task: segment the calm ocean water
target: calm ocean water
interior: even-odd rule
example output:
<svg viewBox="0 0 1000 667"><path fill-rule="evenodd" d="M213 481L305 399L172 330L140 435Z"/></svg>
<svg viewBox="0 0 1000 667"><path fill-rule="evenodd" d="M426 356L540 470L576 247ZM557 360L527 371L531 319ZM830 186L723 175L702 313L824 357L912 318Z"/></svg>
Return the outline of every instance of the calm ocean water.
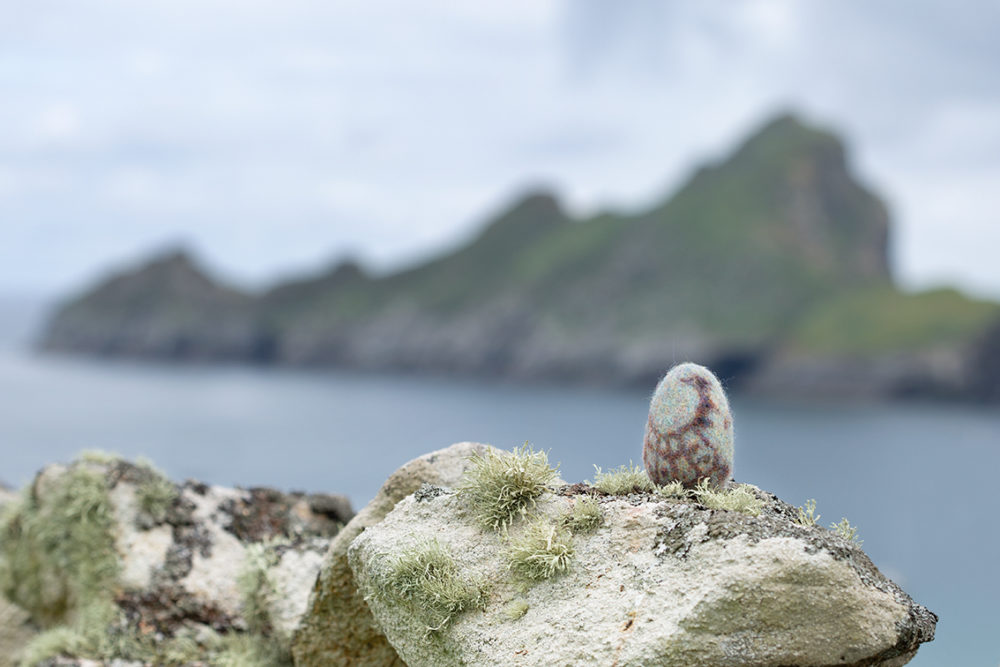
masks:
<svg viewBox="0 0 1000 667"><path fill-rule="evenodd" d="M0 347L0 480L21 486L43 463L68 459L84 448L98 448L152 459L173 478L194 478L220 484L267 485L283 488L347 493L357 509L368 501L388 474L411 457L462 440L484 441L507 449L526 440L548 451L567 481L591 478L594 464L607 467L641 459L641 436L647 408L646 394L582 389L524 387L460 381L228 368L185 368L44 358ZM1000 466L1000 409L935 405L784 405L735 399L736 479L760 485L796 505L815 497L824 524L847 517L858 527L867 552L881 569L940 617L936 641L922 648L913 665L998 665L1000 648L995 635L1000 629L1000 531L997 471Z"/></svg>

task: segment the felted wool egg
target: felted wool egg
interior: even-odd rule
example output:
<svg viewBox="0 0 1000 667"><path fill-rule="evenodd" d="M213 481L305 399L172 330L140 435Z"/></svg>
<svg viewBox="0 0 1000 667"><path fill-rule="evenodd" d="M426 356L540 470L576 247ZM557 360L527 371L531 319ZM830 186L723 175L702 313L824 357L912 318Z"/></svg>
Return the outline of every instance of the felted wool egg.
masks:
<svg viewBox="0 0 1000 667"><path fill-rule="evenodd" d="M651 400L643 447L643 462L649 478L657 485L663 485L678 479L687 489L694 486L702 479L707 478L712 486L723 487L731 480L733 465L733 423L728 401L719 380L705 367L692 363L684 363L673 367L657 385Z"/></svg>

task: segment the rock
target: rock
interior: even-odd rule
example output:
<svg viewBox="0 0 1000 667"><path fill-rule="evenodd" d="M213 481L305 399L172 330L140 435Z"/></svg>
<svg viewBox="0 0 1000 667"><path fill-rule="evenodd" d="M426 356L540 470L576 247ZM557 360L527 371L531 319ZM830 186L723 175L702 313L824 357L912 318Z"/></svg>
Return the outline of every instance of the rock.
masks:
<svg viewBox="0 0 1000 667"><path fill-rule="evenodd" d="M137 465L115 458L91 455L69 465L49 465L35 479L26 498L0 525L0 592L23 609L33 623L50 631L25 650L32 663L51 657L100 660L131 659L155 663L180 654L188 661L215 661L227 652L258 642L274 647L275 664L288 664L290 637L300 618L326 549L351 511L346 497L323 496L318 502L321 512L310 509L317 497L265 489L238 489L188 482L177 486L148 465Z"/></svg>
<svg viewBox="0 0 1000 667"><path fill-rule="evenodd" d="M668 499L658 494L604 495L580 483L542 496L533 516L512 526L508 536L480 528L455 491L425 489L400 501L384 520L360 533L348 549L348 561L380 629L409 667L459 665L565 665L569 664L721 666L738 665L902 665L912 658L920 643L933 639L937 618L881 574L857 544L821 527L801 525L792 507L750 485L740 487L758 497L765 505L759 516L710 509L689 499ZM539 559L551 557L553 576L547 579L519 577L512 558L521 558L528 533L540 534ZM596 499L604 522L594 531L570 536L561 526L576 504L592 503ZM450 606L432 608L443 598Z"/></svg>
<svg viewBox="0 0 1000 667"><path fill-rule="evenodd" d="M678 480L687 488L693 488L701 479L708 479L714 487L724 487L731 478L733 467L733 423L727 398L718 379L705 367L691 363L683 363L673 367L658 384L651 400L643 447L643 461L648 476L655 484L662 485Z"/></svg>
<svg viewBox="0 0 1000 667"><path fill-rule="evenodd" d="M416 491L425 483L447 487L456 486L468 468L470 455L484 453L489 446L477 443L464 442L426 454L407 463L393 473L382 486L373 500L348 523L330 545L309 600L308 610L294 636L292 650L297 665L332 665L385 667L403 664L377 625L356 585L347 557L348 548L355 538L379 524L398 502Z"/></svg>

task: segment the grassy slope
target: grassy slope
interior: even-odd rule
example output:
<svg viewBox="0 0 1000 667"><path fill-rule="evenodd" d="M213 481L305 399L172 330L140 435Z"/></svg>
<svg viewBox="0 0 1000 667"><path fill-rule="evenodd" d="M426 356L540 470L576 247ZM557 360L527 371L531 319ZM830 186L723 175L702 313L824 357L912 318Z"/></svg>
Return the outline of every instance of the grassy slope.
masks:
<svg viewBox="0 0 1000 667"><path fill-rule="evenodd" d="M386 277L370 277L358 266L347 262L319 277L284 283L256 301L211 283L177 260L163 259L160 267L116 279L70 306L105 322L119 319L198 323L227 312L235 316L255 308L257 318L276 330L316 333L319 340L347 325L368 322L394 309L412 309L445 323L472 313L491 313L512 304L531 314L531 319L564 339L595 334L612 338L620 344L685 337L743 349L784 342L806 354L856 354L970 341L997 312L998 306L969 300L951 291L908 296L892 288L884 258L888 219L883 204L851 178L838 138L785 117L774 120L720 163L703 168L660 205L632 215L606 213L586 220L570 220L552 196L533 193L498 215L468 244L419 266Z"/></svg>
<svg viewBox="0 0 1000 667"><path fill-rule="evenodd" d="M903 293L889 285L875 288L852 291L816 304L796 324L790 332L788 343L791 350L800 354L835 355L863 355L967 343L983 332L990 323L1000 317L1000 304L970 299L952 289L942 289L912 294Z"/></svg>
<svg viewBox="0 0 1000 667"><path fill-rule="evenodd" d="M837 139L785 117L773 123L721 165L700 171L665 204L635 216L601 215L585 221L569 221L550 196L530 196L497 218L470 244L422 266L380 279L360 279L314 292L299 304L280 306L286 326L335 327L344 322L365 320L390 307L411 306L444 319L506 300L530 305L551 326L569 335L597 326L610 327L623 339L641 339L681 331L733 344L758 344L772 335L807 302L851 281L834 260L819 262L803 254L789 231L783 204L784 193L797 170L822 170L825 162L842 159ZM843 196L845 210L866 220L880 203L857 187Z"/></svg>

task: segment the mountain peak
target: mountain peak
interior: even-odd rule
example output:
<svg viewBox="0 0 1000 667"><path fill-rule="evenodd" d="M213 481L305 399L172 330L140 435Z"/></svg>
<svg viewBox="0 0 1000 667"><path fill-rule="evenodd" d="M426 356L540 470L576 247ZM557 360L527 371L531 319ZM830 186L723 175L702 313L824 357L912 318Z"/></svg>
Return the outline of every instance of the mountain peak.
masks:
<svg viewBox="0 0 1000 667"><path fill-rule="evenodd" d="M548 191L539 189L527 192L517 198L497 215L487 227L487 231L499 227L522 227L526 226L535 227L565 220L566 216L559 201L555 195Z"/></svg>
<svg viewBox="0 0 1000 667"><path fill-rule="evenodd" d="M784 112L768 120L749 136L737 149L733 155L733 160L764 160L797 155L827 154L842 164L845 163L843 143L835 134L824 128L804 122L799 115L789 112Z"/></svg>

